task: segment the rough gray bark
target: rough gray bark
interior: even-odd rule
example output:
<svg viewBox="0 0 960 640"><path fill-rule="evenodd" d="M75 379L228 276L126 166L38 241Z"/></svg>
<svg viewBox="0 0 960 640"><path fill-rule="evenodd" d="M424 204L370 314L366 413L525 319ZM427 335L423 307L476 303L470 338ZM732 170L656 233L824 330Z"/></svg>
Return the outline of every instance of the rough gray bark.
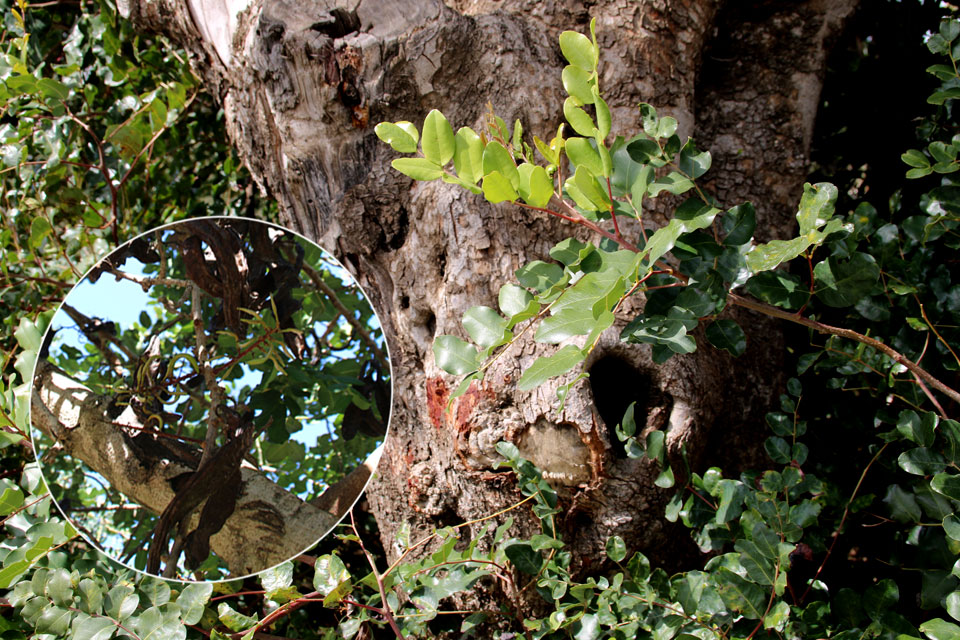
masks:
<svg viewBox="0 0 960 640"><path fill-rule="evenodd" d="M175 496L169 480L193 469L147 436L132 436L116 422L104 414L108 398L97 395L47 362L39 362L32 397L32 424L50 437L61 443L74 459L82 461L110 482L112 486L133 500L159 514ZM210 538L211 547L227 564L235 576L242 576L264 570L297 555L312 546L320 535L334 526L339 518L325 510L302 500L271 481L255 469L246 466L241 469L242 489L235 508L221 530ZM200 514L198 509L191 518L191 528L195 526Z"/></svg>
<svg viewBox="0 0 960 640"><path fill-rule="evenodd" d="M827 48L856 1L724 2L717 0L605 0L597 3L472 0L437 2L251 0L243 6L234 31L214 37L210 17L220 11L221 25L238 7L210 0L131 1L124 9L145 29L161 29L188 48L210 88L222 98L232 140L262 187L279 200L284 221L329 248L357 273L379 312L392 352L395 387L392 427L377 480L368 494L389 554L400 523L410 524L412 536L494 512L518 500L510 477L494 471L496 441L509 438L565 487L567 540L583 567L602 562L605 539L618 534L632 547L665 557L675 541L661 517L668 494L652 486L654 468L618 456L587 381L575 388L560 419L554 410L556 384L520 394L513 384L543 349L530 343L518 347L489 371L485 382L444 410L453 381L433 365L432 340L441 333L461 334L461 313L475 304L494 306L498 290L525 261L546 258L550 246L571 232L553 219L487 203L450 185L414 183L388 167L394 154L372 134L377 121L421 120L431 108L441 109L455 126L480 126L488 102L508 123L520 117L526 131L547 138L562 121L561 58L555 41L563 28L584 31L596 15L601 46L601 85L614 116L614 130L628 134L637 129L635 104L645 100L680 121L682 135L692 135L715 156L708 184L726 207L750 198L757 206L762 237L789 234L805 170ZM683 443L695 462L749 459L753 432L779 391L782 344L775 323L743 315L750 328L748 352L735 362L708 347L659 367L651 363L649 348L619 344L619 325L607 331L589 363L598 392L638 402L648 426L666 426L672 453ZM514 534L530 534L538 524L521 513Z"/></svg>

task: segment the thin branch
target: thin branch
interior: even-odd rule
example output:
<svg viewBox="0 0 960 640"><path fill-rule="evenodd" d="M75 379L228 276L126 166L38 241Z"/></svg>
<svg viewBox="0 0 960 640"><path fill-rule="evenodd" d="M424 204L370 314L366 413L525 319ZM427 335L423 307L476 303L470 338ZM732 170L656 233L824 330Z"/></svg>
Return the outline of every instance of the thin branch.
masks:
<svg viewBox="0 0 960 640"><path fill-rule="evenodd" d="M389 362L386 356L370 335L366 328L357 320L353 316L348 309L344 306L335 293L323 280L320 274L309 265L304 264L302 267L316 287L327 296L335 308L351 325L358 333L363 341L370 347L377 359L387 371L390 367Z"/></svg>
<svg viewBox="0 0 960 640"><path fill-rule="evenodd" d="M780 309L774 306L754 301L732 293L727 296L730 303L770 316L796 323L826 334L834 335L852 340L874 348L883 353L912 372L932 387L943 393L956 403L960 404L960 393L940 381L928 372L889 346L877 340L848 329L827 325Z"/></svg>

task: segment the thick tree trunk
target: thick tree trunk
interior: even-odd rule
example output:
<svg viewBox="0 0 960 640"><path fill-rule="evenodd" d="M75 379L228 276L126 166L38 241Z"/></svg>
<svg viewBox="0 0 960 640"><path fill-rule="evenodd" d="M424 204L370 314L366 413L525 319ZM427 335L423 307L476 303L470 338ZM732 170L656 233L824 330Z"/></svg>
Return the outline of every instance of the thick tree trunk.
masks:
<svg viewBox="0 0 960 640"><path fill-rule="evenodd" d="M454 125L480 126L488 102L508 122L521 118L525 131L547 139L562 121L561 57L555 43L561 29L584 31L594 15L601 47L601 85L614 114L614 130L630 135L637 127L636 104L642 100L679 119L681 135L693 135L715 157L707 185L727 208L749 198L757 205L762 238L789 234L805 171L827 49L856 0L720 2L716 0L608 0L595 3L473 0L441 2L339 2L171 0L131 2L125 9L143 28L162 29L190 49L211 90L221 96L233 142L264 189L279 200L284 221L333 251L358 274L379 313L392 350L395 390L390 436L370 499L389 554L400 523L410 524L412 536L495 512L519 499L511 478L495 471L495 444L503 438L513 441L564 488L566 538L583 567L602 562L605 539L618 534L632 547L663 555L673 546L662 516L668 493L652 486L655 468L619 455L610 431L630 401L638 401L638 421L667 428L671 453L684 445L694 463L749 459L757 427L779 391L783 345L775 324L760 318L742 317L750 327L747 354L734 361L707 347L662 366L653 365L648 347L621 345L617 326L607 331L587 365L593 377L574 388L560 417L555 410L555 383L521 394L514 383L543 348L529 342L516 348L489 370L485 382L445 409L453 381L433 363L432 343L436 334L461 334L460 317L470 305L495 305L497 291L525 261L542 258L570 230L554 219L488 203L448 184L412 182L388 166L395 154L372 134L377 121L421 120L432 107L442 110ZM538 525L530 515L519 516L514 534L531 534Z"/></svg>

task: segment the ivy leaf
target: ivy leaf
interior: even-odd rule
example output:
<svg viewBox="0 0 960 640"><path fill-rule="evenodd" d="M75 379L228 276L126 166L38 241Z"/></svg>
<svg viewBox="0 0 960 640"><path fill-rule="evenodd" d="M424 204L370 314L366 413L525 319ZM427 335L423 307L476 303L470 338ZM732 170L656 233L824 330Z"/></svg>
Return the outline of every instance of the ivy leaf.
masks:
<svg viewBox="0 0 960 640"><path fill-rule="evenodd" d="M722 243L727 246L738 246L746 244L752 238L756 225L756 215L753 203L747 202L732 208L723 215L721 222L722 229L726 235Z"/></svg>
<svg viewBox="0 0 960 640"><path fill-rule="evenodd" d="M932 449L924 447L919 447L903 452L898 458L898 464L905 472L922 476L931 475L943 471L946 467L948 463L938 452Z"/></svg>
<svg viewBox="0 0 960 640"><path fill-rule="evenodd" d="M913 493L905 491L897 484L893 484L888 487L887 493L883 501L889 505L892 517L896 520L902 522L912 523L920 521L922 516L920 508Z"/></svg>
<svg viewBox="0 0 960 640"><path fill-rule="evenodd" d="M448 373L455 375L462 375L476 370L479 366L477 349L472 345L455 336L447 335L441 335L434 342L433 349L437 366Z"/></svg>
<svg viewBox="0 0 960 640"><path fill-rule="evenodd" d="M746 338L744 332L733 319L717 319L706 328L706 338L717 348L726 350L734 356L737 357L743 354L746 348Z"/></svg>
<svg viewBox="0 0 960 640"><path fill-rule="evenodd" d="M856 251L846 261L831 257L814 267L815 283L815 293L826 305L834 307L844 307L853 305L861 298L869 293L879 278L880 269L872 255Z"/></svg>
<svg viewBox="0 0 960 640"><path fill-rule="evenodd" d="M929 447L933 444L935 436L934 432L938 423L938 416L932 412L925 412L922 417L913 410L905 410L900 413L897 424L897 431L905 438L923 447Z"/></svg>
<svg viewBox="0 0 960 640"><path fill-rule="evenodd" d="M717 590L720 596L729 607L749 619L757 620L761 619L766 608L767 594L760 586L743 578L725 567L721 567L714 572L713 577L717 584Z"/></svg>
<svg viewBox="0 0 960 640"><path fill-rule="evenodd" d="M534 550L530 544L522 542L516 541L504 547L504 551L508 559L516 566L519 571L532 575L536 575L540 570L543 564L543 559L539 552Z"/></svg>
<svg viewBox="0 0 960 640"><path fill-rule="evenodd" d="M766 302L787 309L798 309L807 301L809 294L808 288L804 286L799 277L782 270L771 270L758 273L749 279L744 285L745 291Z"/></svg>
<svg viewBox="0 0 960 640"><path fill-rule="evenodd" d="M681 149L678 164L680 171L693 179L697 179L706 173L709 169L711 165L711 155L709 151L699 152L694 141L689 138ZM673 134L676 128L676 121L674 120L673 131L660 137L668 137ZM663 120L659 128L663 129Z"/></svg>
<svg viewBox="0 0 960 640"><path fill-rule="evenodd" d="M440 111L434 109L429 112L424 121L421 139L421 145L425 158L442 167L453 158L456 148L456 144L453 130L447 119Z"/></svg>

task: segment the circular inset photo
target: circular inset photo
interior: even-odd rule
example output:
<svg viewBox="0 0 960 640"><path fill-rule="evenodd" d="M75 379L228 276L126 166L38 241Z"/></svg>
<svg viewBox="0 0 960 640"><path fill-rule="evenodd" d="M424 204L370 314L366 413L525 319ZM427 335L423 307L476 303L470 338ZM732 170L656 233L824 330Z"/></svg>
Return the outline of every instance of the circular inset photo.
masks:
<svg viewBox="0 0 960 640"><path fill-rule="evenodd" d="M61 511L87 540L119 563L153 575L187 581L231 579L257 573L303 553L330 531L358 498L375 467L387 429L391 400L390 368L383 332L368 299L345 269L324 250L288 230L247 218L207 218L183 221L143 234L106 257L70 292L49 326L36 368L30 412L35 446L45 479Z"/></svg>

